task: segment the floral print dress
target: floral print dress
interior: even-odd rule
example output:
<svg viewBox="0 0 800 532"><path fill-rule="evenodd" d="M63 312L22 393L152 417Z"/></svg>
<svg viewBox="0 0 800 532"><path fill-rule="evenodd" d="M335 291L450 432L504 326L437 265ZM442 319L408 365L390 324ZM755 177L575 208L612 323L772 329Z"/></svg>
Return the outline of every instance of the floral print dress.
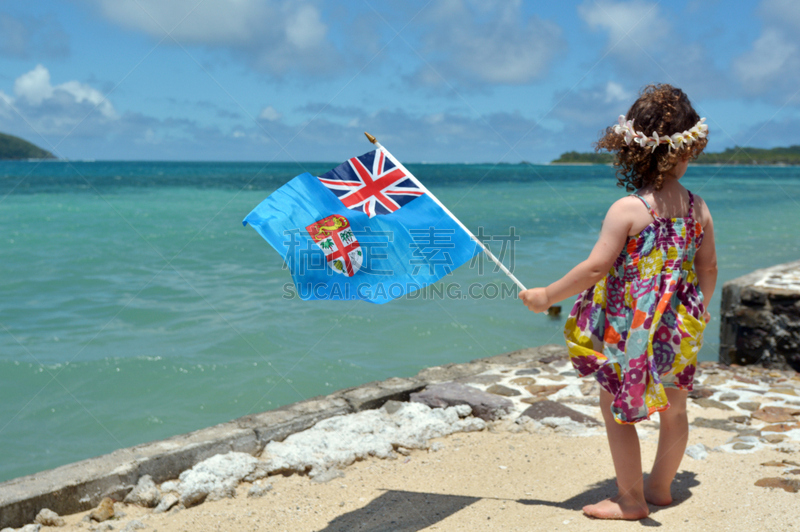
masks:
<svg viewBox="0 0 800 532"><path fill-rule="evenodd" d="M600 385L614 396L611 409L617 423L634 423L648 418L653 412L665 410L669 404L664 388L669 387L691 390L705 323L702 318L704 307L693 266L695 254L702 242L703 229L693 216L694 196L689 192L689 210L684 218L660 218L643 197L634 194L648 209L654 221L637 235L628 237L626 245L606 277L579 295L567 321L564 331L572 363L581 376L594 374Z"/></svg>

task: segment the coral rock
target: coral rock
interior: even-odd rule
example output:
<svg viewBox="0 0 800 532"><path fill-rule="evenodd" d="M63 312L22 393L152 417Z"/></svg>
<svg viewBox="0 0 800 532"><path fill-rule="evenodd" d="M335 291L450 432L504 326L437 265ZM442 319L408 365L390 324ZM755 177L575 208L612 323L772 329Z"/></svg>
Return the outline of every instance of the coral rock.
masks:
<svg viewBox="0 0 800 532"><path fill-rule="evenodd" d="M101 501L99 506L89 514L90 519L96 521L101 522L105 521L114 517L114 511L113 500L107 497Z"/></svg>
<svg viewBox="0 0 800 532"><path fill-rule="evenodd" d="M58 527L65 526L66 521L55 512L46 508L45 508L40 511L36 517L34 522L41 525L45 526L54 527Z"/></svg>
<svg viewBox="0 0 800 532"><path fill-rule="evenodd" d="M161 499L161 494L158 488L153 481L150 475L144 475L139 480L135 488L125 497L124 502L150 508L155 507Z"/></svg>

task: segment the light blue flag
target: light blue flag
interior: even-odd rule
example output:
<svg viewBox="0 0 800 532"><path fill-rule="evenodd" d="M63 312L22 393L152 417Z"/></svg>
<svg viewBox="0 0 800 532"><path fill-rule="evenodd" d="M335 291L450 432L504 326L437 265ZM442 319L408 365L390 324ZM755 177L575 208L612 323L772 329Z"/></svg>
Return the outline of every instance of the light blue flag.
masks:
<svg viewBox="0 0 800 532"><path fill-rule="evenodd" d="M250 224L283 258L293 278L298 295L305 300L315 299L342 300L359 299L376 303L384 303L430 285L463 264L481 251L471 236L421 188L410 201L398 205L380 191L391 191L393 185L373 171L361 186L353 185L353 194L343 194L351 209L321 179L306 173L299 175L273 193L244 218L243 225ZM385 163L380 150L349 160L374 161L376 165ZM375 197L393 211L386 214L375 213ZM400 179L394 168L390 179ZM361 202L352 199L359 194L364 198ZM406 187L401 193L410 195Z"/></svg>

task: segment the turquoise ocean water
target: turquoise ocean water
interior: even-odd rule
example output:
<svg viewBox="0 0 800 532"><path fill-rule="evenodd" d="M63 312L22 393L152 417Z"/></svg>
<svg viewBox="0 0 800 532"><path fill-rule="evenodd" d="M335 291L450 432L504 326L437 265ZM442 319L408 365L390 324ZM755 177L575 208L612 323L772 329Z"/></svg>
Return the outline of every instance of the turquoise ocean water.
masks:
<svg viewBox="0 0 800 532"><path fill-rule="evenodd" d="M563 321L529 313L514 297L499 297L499 286L512 284L485 262L462 267L443 280L450 296L429 293L379 306L361 302L310 302L283 298L290 277L278 255L250 228L241 227L241 219L270 192L303 170L319 175L336 164L78 162L1 162L0 167L0 481L141 443L182 433L370 381L414 374L424 367L471 360L525 347L562 341ZM490 246L528 287L551 282L589 254L607 207L625 192L615 186L612 168L603 166L408 165L471 230L495 237ZM715 218L721 282L711 306L714 315L700 359L717 359L719 294L722 282L763 267L800 258L800 167L693 167L683 179L686 186L706 199ZM512 228L520 240L503 250Z"/></svg>

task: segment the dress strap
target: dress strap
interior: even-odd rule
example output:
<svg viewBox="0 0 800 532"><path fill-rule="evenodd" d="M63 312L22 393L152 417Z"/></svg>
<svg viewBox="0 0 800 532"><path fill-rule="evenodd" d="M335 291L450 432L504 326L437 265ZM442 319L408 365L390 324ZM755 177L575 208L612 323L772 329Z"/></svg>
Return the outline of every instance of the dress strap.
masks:
<svg viewBox="0 0 800 532"><path fill-rule="evenodd" d="M687 214L687 218L689 218L694 219L693 212L694 198L693 194L689 191L687 189L689 200L689 209Z"/></svg>
<svg viewBox="0 0 800 532"><path fill-rule="evenodd" d="M655 211L645 199L637 194L633 193L629 195L637 198L642 201L645 206L648 210L648 211L653 218L657 218L658 216L656 212Z"/></svg>

